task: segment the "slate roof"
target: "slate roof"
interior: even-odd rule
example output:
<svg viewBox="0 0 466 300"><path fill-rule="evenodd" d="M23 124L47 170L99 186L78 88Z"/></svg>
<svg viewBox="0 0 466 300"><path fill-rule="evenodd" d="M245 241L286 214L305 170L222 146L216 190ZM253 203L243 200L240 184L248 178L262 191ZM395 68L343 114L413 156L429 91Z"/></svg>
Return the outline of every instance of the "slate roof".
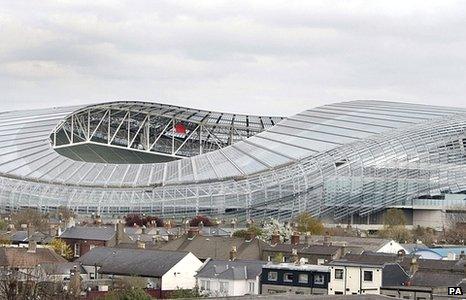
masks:
<svg viewBox="0 0 466 300"><path fill-rule="evenodd" d="M348 247L357 247L361 248L365 251L371 251L376 252L386 244L391 242L391 240L387 239L367 237L366 238L360 237L354 237L334 236L330 236L328 241L334 245L345 245ZM312 235L307 237L311 244L323 244L324 240L324 236L320 235Z"/></svg>
<svg viewBox="0 0 466 300"><path fill-rule="evenodd" d="M61 263L42 263L41 266L47 275L70 275L70 270L74 268L75 267L79 270L81 274L86 273L86 272L83 268L79 263L69 262L63 262Z"/></svg>
<svg viewBox="0 0 466 300"><path fill-rule="evenodd" d="M107 247L97 247L92 249L77 260L85 266L91 266L95 265L100 266L99 272L105 274L110 274L134 276L155 277L161 277L189 253L188 252L155 250L137 249L111 248Z"/></svg>
<svg viewBox="0 0 466 300"><path fill-rule="evenodd" d="M430 270L420 270L415 273L410 280L410 286L437 287L449 287L456 286L461 283L465 275L463 274L447 272L433 272Z"/></svg>
<svg viewBox="0 0 466 300"><path fill-rule="evenodd" d="M83 226L75 226L66 229L60 236L60 238L75 239L91 240L108 241L112 239L115 235L116 231L114 226L89 227Z"/></svg>
<svg viewBox="0 0 466 300"><path fill-rule="evenodd" d="M464 273L464 264L466 261L462 260L444 260L422 259L418 259L418 270L441 271L459 273ZM409 270L410 265L411 261L410 259L405 259L399 264L406 269L404 270Z"/></svg>
<svg viewBox="0 0 466 300"><path fill-rule="evenodd" d="M307 254L328 255L333 255L337 253L342 246L336 246L332 245L328 246L318 245L314 245L300 244L296 245L286 244L280 243L282 244L270 245L265 245L262 250L268 251L272 251L287 252L291 253L292 249L296 249L299 254Z"/></svg>
<svg viewBox="0 0 466 300"><path fill-rule="evenodd" d="M28 236L28 232L26 231L17 231L13 233L12 232L10 239L12 243L25 243L29 242ZM39 244L50 244L53 239L53 237L47 234L45 234L41 232L35 232L32 234L32 238L31 240L35 241Z"/></svg>
<svg viewBox="0 0 466 300"><path fill-rule="evenodd" d="M398 256L395 254L378 253L370 252L366 252L360 255L356 254L348 254L341 258L342 259L335 260L329 263L329 265L363 265L382 266L386 263L393 263L399 260ZM410 261L410 259L406 259L406 255L403 261Z"/></svg>
<svg viewBox="0 0 466 300"><path fill-rule="evenodd" d="M213 259L215 260L209 260L197 273L196 277L208 278L212 278L232 280L244 280L248 279L253 280L260 275L262 271L262 266L267 262L256 260L234 260L236 261L219 260Z"/></svg>
<svg viewBox="0 0 466 300"><path fill-rule="evenodd" d="M0 266L11 267L22 267L27 268L37 266L38 264L49 263L62 263L67 261L57 254L50 248L36 248L35 252L28 252L28 248L8 247L0 247Z"/></svg>
<svg viewBox="0 0 466 300"><path fill-rule="evenodd" d="M216 259L228 260L230 251L234 245L237 251L237 259L260 260L262 250L267 244L261 240L255 239L247 242L244 238L232 237L215 236L207 237L198 235L191 239L184 235L161 246L160 249L164 250L179 251L189 251L202 260L209 258Z"/></svg>
<svg viewBox="0 0 466 300"><path fill-rule="evenodd" d="M173 235L179 236L185 234L185 229L181 227L170 228L160 227L150 227L146 229L146 233L144 234L151 235L158 235L166 237L166 236ZM216 227L209 227L205 226L199 230L200 235L205 236L231 236L230 232L222 228ZM142 235L143 228L139 227L125 227L125 232L130 235Z"/></svg>

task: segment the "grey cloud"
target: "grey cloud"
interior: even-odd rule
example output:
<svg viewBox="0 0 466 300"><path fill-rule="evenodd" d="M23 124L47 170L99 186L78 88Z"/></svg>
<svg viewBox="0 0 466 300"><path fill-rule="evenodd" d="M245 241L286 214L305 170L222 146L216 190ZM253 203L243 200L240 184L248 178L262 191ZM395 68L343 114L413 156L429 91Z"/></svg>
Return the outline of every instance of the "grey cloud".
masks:
<svg viewBox="0 0 466 300"><path fill-rule="evenodd" d="M80 2L45 1L37 6L28 1L11 1L0 8L0 47L0 99L3 109L11 109L134 99L163 102L215 110L270 114L292 114L313 106L339 101L368 98L373 99L465 106L466 78L466 5L461 2L416 2L316 1L301 3L291 1L100 1Z"/></svg>

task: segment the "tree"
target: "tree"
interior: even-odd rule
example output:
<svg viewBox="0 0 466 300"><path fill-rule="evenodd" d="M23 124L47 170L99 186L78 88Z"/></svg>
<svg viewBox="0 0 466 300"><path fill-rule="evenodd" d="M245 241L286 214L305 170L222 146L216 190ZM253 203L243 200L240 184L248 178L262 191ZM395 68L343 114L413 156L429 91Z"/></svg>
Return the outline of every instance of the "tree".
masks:
<svg viewBox="0 0 466 300"><path fill-rule="evenodd" d="M134 288L130 287L130 288L115 290L106 294L104 297L98 299L105 300L151 300L151 298L144 290L144 289L138 287Z"/></svg>
<svg viewBox="0 0 466 300"><path fill-rule="evenodd" d="M307 212L303 212L298 215L295 220L297 224L297 230L301 233L307 233L319 235L323 233L324 231L324 227L322 223L319 219L313 217Z"/></svg>
<svg viewBox="0 0 466 300"><path fill-rule="evenodd" d="M284 257L282 253L280 252L276 254L273 259L273 262L279 264L277 263L281 263L285 260L283 260Z"/></svg>
<svg viewBox="0 0 466 300"><path fill-rule="evenodd" d="M383 222L384 226L405 226L407 222L406 218L402 210L398 209L392 208L386 211L383 218Z"/></svg>
<svg viewBox="0 0 466 300"><path fill-rule="evenodd" d="M70 209L64 206L60 206L57 210L57 215L60 220L67 222L72 218L76 218L76 214Z"/></svg>
<svg viewBox="0 0 466 300"><path fill-rule="evenodd" d="M280 222L276 219L272 218L270 218L263 221L262 231L262 235L259 237L263 240L267 242L270 242L272 235L278 232L279 236L280 234L280 239L285 242L289 240L291 235L293 234L293 230L290 225L289 223L285 224Z"/></svg>
<svg viewBox="0 0 466 300"><path fill-rule="evenodd" d="M433 245L435 243L436 239L436 235L434 229L427 227L418 226L416 227L411 231L412 237L414 241L418 240L429 246Z"/></svg>
<svg viewBox="0 0 466 300"><path fill-rule="evenodd" d="M234 237L246 238L251 235L255 237L262 237L263 233L263 230L258 226L254 224L251 224L247 229L243 229L235 231L233 234Z"/></svg>
<svg viewBox="0 0 466 300"><path fill-rule="evenodd" d="M162 227L164 226L164 222L161 218L154 216L142 216L138 214L129 214L124 218L125 220L125 225L128 226L135 226L133 225L141 226L145 226L147 227L153 224L157 227Z"/></svg>
<svg viewBox="0 0 466 300"><path fill-rule="evenodd" d="M170 293L170 299L174 299L179 298L179 299L190 298L198 298L202 297L197 287L196 287L192 289L179 289L175 290Z"/></svg>
<svg viewBox="0 0 466 300"><path fill-rule="evenodd" d="M0 231L2 231L6 229L7 228L7 224L5 220L1 219L0 220Z"/></svg>
<svg viewBox="0 0 466 300"><path fill-rule="evenodd" d="M193 227L199 226L199 225L202 220L203 225L208 227L210 226L214 226L213 222L207 217L205 216L199 215L197 216L196 216L190 220L189 225Z"/></svg>
<svg viewBox="0 0 466 300"><path fill-rule="evenodd" d="M53 250L64 258L68 260L71 260L73 257L73 252L70 246L64 241L58 238L54 238L51 243L51 246Z"/></svg>
<svg viewBox="0 0 466 300"><path fill-rule="evenodd" d="M409 242L413 239L410 232L405 226L401 225L396 225L394 226L385 226L379 231L379 235L384 238L391 239L392 239L398 242L403 243Z"/></svg>
<svg viewBox="0 0 466 300"><path fill-rule="evenodd" d="M44 231L48 230L48 219L46 215L42 213L37 209L27 208L28 209L23 209L11 215L11 219L16 228L20 228L21 224L29 224L33 226L36 230L40 231Z"/></svg>

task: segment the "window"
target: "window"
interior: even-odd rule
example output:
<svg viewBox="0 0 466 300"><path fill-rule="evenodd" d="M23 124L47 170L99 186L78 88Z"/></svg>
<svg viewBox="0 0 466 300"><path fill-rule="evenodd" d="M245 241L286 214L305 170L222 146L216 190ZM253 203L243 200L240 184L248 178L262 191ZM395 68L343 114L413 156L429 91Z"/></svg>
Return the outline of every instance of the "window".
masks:
<svg viewBox="0 0 466 300"><path fill-rule="evenodd" d="M278 273L274 271L270 271L268 274L268 280L271 281L277 281L278 274L276 274Z"/></svg>
<svg viewBox="0 0 466 300"><path fill-rule="evenodd" d="M335 291L335 295L341 295L344 293L340 291Z"/></svg>
<svg viewBox="0 0 466 300"><path fill-rule="evenodd" d="M96 247L95 245L91 244L89 247L90 251L91 250Z"/></svg>
<svg viewBox="0 0 466 300"><path fill-rule="evenodd" d="M248 290L250 294L254 294L255 290L255 283L253 282L249 282L248 285L249 289L248 287Z"/></svg>
<svg viewBox="0 0 466 300"><path fill-rule="evenodd" d="M74 257L79 257L80 255L80 244L76 243L74 245Z"/></svg>
<svg viewBox="0 0 466 300"><path fill-rule="evenodd" d="M308 282L308 274L299 274L299 275L298 279L299 283L303 283L307 284Z"/></svg>
<svg viewBox="0 0 466 300"><path fill-rule="evenodd" d="M227 282L222 282L221 280L220 285L220 292L223 293L227 294L229 289L229 283Z"/></svg>
<svg viewBox="0 0 466 300"><path fill-rule="evenodd" d="M363 275L364 281L373 281L373 271L364 271Z"/></svg>
<svg viewBox="0 0 466 300"><path fill-rule="evenodd" d="M343 269L335 269L335 273L334 278L337 279L343 279Z"/></svg>
<svg viewBox="0 0 466 300"><path fill-rule="evenodd" d="M208 290L206 291L210 290L210 281L208 280L201 280L201 290Z"/></svg>
<svg viewBox="0 0 466 300"><path fill-rule="evenodd" d="M314 284L324 284L324 282L325 278L323 274L317 274L315 275L314 276Z"/></svg>
<svg viewBox="0 0 466 300"><path fill-rule="evenodd" d="M293 282L293 274L291 273L285 273L284 276L284 282Z"/></svg>

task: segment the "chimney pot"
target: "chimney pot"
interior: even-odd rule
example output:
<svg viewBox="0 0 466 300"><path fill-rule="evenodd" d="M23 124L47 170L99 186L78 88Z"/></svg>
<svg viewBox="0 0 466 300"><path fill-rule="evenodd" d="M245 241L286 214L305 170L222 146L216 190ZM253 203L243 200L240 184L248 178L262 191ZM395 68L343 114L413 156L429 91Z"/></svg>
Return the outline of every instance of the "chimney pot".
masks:
<svg viewBox="0 0 466 300"><path fill-rule="evenodd" d="M232 247L229 254L230 261L235 261L237 256L237 251L236 246L232 246Z"/></svg>
<svg viewBox="0 0 466 300"><path fill-rule="evenodd" d="M276 244L280 243L280 236L278 232L279 231L276 231L272 234L271 239L271 243L272 245L276 245Z"/></svg>
<svg viewBox="0 0 466 300"><path fill-rule="evenodd" d="M190 228L188 231L188 238L192 239L193 238L197 235L199 234L199 229L197 228Z"/></svg>
<svg viewBox="0 0 466 300"><path fill-rule="evenodd" d="M291 236L291 244L294 245L298 245L300 240L300 238L299 234L295 232L295 234L294 232Z"/></svg>
<svg viewBox="0 0 466 300"><path fill-rule="evenodd" d="M30 240L29 239L28 248L27 252L30 253L36 253L37 244L36 241Z"/></svg>

